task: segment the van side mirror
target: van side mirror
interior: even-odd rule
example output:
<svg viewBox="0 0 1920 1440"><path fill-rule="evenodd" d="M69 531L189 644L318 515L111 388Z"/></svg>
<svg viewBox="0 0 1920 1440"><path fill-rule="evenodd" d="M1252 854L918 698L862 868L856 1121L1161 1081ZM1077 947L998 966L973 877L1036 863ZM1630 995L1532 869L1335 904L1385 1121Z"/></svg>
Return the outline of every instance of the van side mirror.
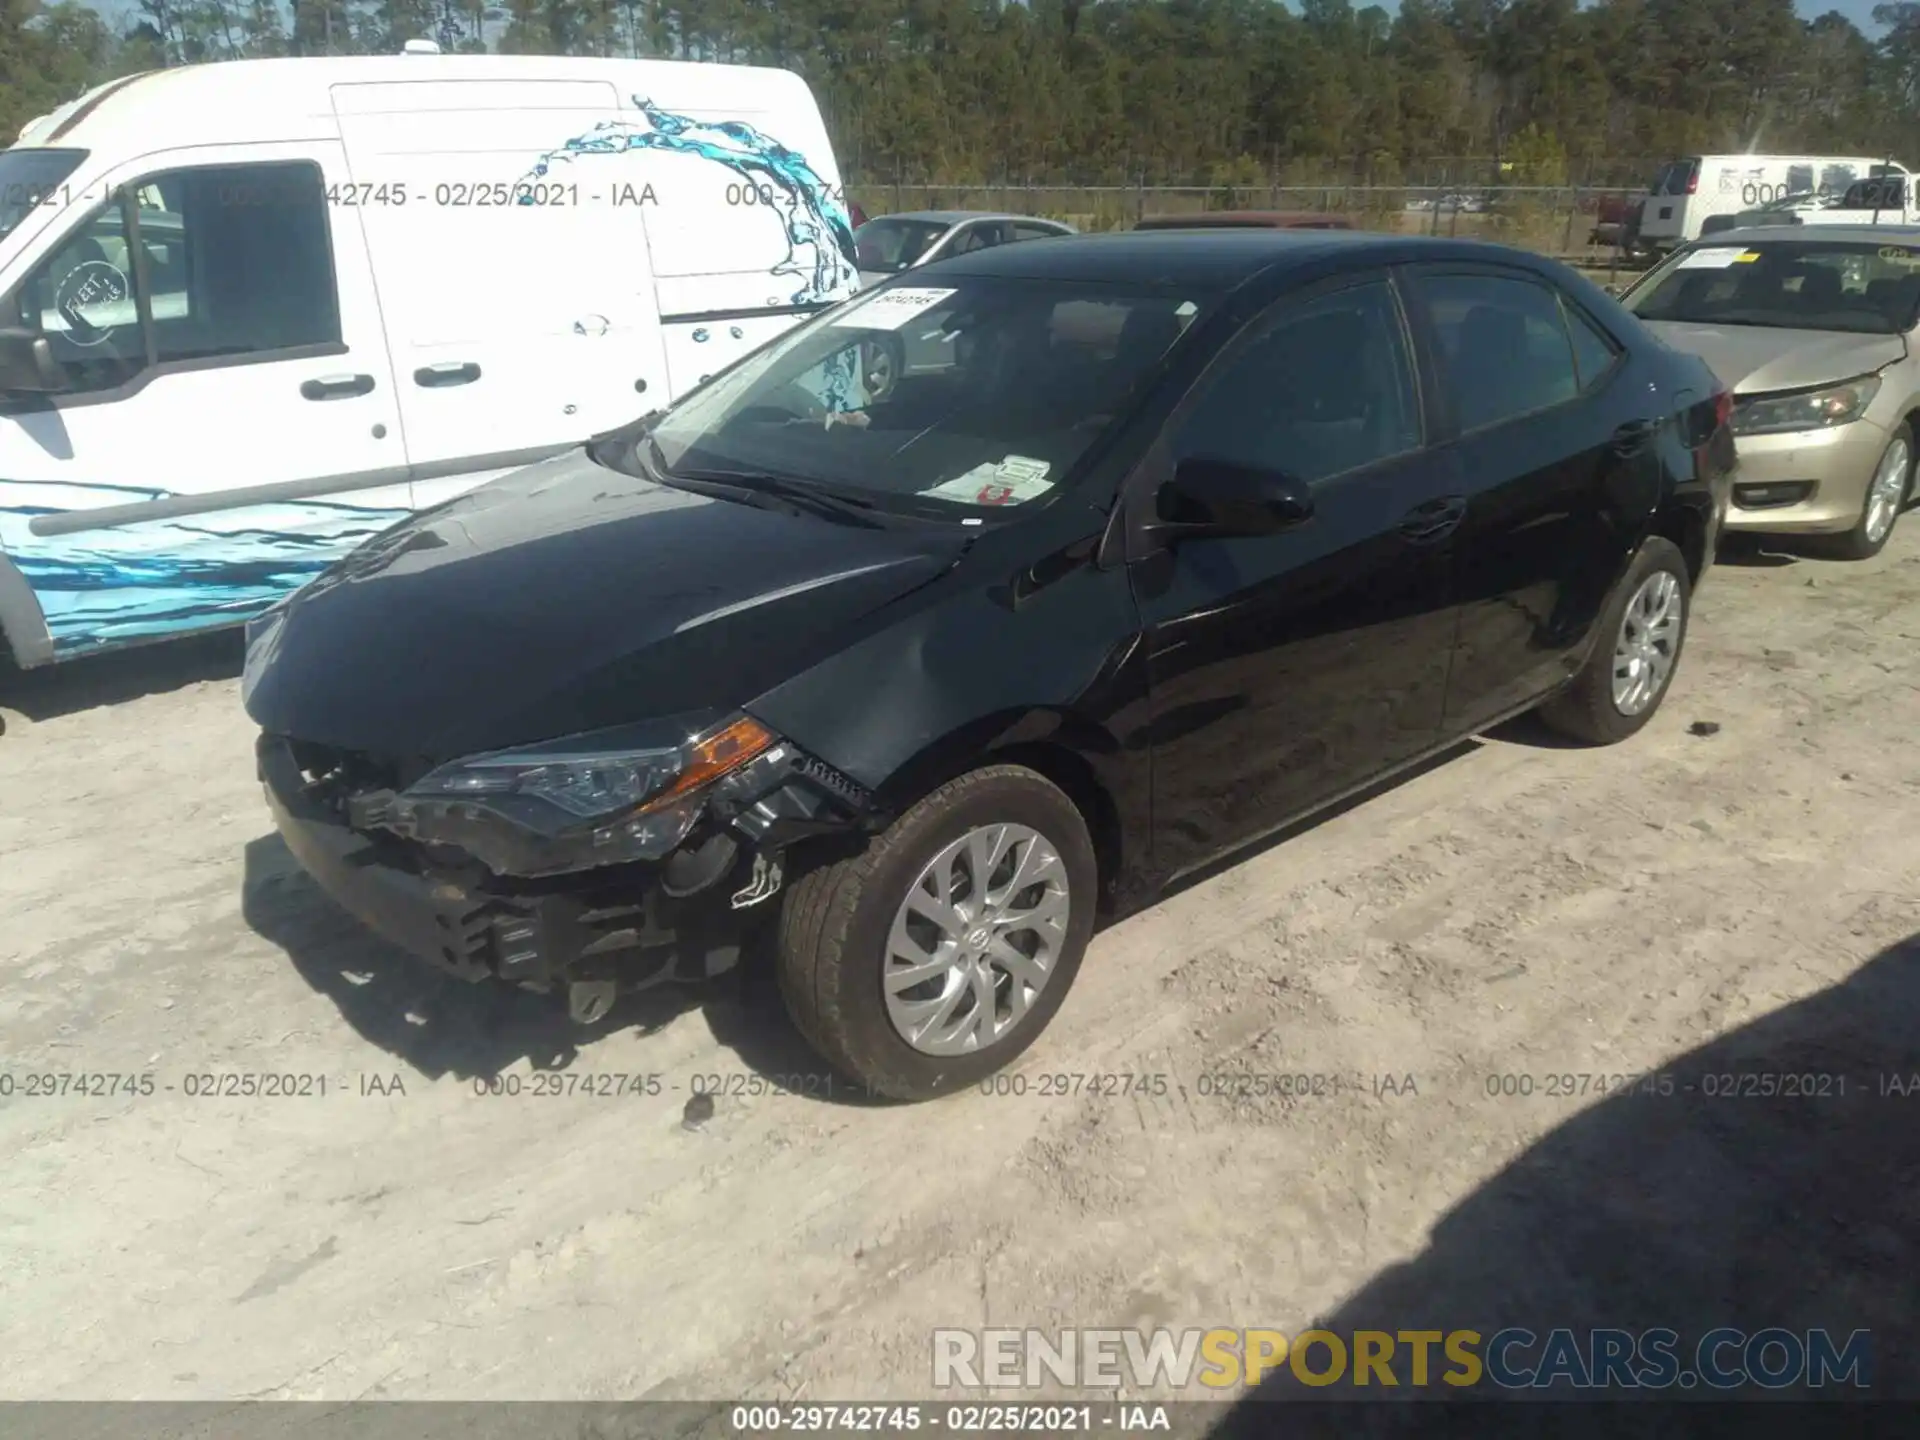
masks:
<svg viewBox="0 0 1920 1440"><path fill-rule="evenodd" d="M1249 537L1273 534L1301 525L1313 516L1313 495L1303 481L1281 473L1203 456L1181 461L1172 479L1163 484L1157 498L1156 517L1146 528L1157 538Z"/></svg>
<svg viewBox="0 0 1920 1440"><path fill-rule="evenodd" d="M22 328L0 329L0 393L33 394L54 392L65 388L66 380L45 336Z"/></svg>

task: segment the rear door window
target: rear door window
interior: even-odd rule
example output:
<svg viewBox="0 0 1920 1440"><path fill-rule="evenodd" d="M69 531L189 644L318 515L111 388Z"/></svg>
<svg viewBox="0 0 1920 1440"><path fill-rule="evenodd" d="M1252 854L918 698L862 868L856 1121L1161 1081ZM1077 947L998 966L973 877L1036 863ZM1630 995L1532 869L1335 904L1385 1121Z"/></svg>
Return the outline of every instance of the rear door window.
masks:
<svg viewBox="0 0 1920 1440"><path fill-rule="evenodd" d="M1460 431L1464 433L1495 425L1572 400L1582 390L1572 344L1555 290L1531 278L1483 273L1421 275L1415 289L1439 342L1439 359Z"/></svg>
<svg viewBox="0 0 1920 1440"><path fill-rule="evenodd" d="M1583 392L1592 391L1611 372L1622 353L1617 345L1575 307L1562 297L1563 313L1574 351L1578 383Z"/></svg>

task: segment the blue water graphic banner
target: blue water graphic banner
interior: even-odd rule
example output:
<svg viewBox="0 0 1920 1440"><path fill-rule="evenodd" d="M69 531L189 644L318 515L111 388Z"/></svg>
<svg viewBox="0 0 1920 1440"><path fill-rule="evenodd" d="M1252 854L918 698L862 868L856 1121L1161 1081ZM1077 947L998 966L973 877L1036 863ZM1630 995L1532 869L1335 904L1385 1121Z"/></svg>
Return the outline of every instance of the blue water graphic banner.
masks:
<svg viewBox="0 0 1920 1440"><path fill-rule="evenodd" d="M646 124L622 120L607 121L542 157L524 179L531 182L548 176L555 165L566 165L581 157L648 151L690 155L720 164L768 196L783 228L787 254L768 269L769 275L799 283L781 302L799 305L834 302L848 295L858 283L850 219L835 190L802 155L743 121L706 122L666 112L641 96L632 99ZM523 194L522 203L534 203L533 195Z"/></svg>

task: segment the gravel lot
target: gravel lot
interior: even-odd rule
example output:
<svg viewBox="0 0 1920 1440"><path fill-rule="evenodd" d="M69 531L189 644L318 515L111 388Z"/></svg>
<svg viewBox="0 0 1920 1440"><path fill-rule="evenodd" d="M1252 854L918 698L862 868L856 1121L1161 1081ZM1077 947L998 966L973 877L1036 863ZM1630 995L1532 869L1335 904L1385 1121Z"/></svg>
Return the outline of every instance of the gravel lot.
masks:
<svg viewBox="0 0 1920 1440"><path fill-rule="evenodd" d="M1372 1323L1794 1324L1875 1330L1885 1382L1911 1383L1920 1265L1920 1097L1881 1096L1875 1077L1920 1067L1920 519L1912 514L1881 558L1855 567L1753 550L1710 574L1673 694L1638 740L1603 752L1561 747L1525 720L1266 848L1098 936L1067 1009L1019 1069L1027 1090L897 1109L752 1090L815 1069L759 972L620 1010L612 1027L579 1036L541 999L445 982L357 930L302 877L273 833L255 784L230 637L0 681L0 1067L13 1091L0 1097L0 1398L927 1398L932 1326ZM1709 1070L1845 1072L1846 1097L1726 1100L1684 1089ZM325 1097L193 1096L195 1075L259 1072L325 1077ZM153 1095L26 1095L30 1075L153 1074ZM1339 1075L1341 1094L1221 1096L1209 1076ZM1682 1087L1668 1098L1600 1098L1579 1075L1668 1070ZM1141 1094L1042 1094L1045 1075L1164 1075ZM563 1076L659 1075L659 1094L532 1093ZM723 1086L711 1119L689 1129L682 1112L699 1074ZM1498 1075L1537 1077L1532 1096L1487 1094ZM1575 1075L1575 1095L1549 1096L1549 1074Z"/></svg>

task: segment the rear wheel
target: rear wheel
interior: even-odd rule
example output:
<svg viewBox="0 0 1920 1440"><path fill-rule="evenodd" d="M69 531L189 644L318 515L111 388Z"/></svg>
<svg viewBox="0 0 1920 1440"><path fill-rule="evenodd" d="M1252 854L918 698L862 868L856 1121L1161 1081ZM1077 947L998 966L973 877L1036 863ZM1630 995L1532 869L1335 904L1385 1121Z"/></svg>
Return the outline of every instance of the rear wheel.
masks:
<svg viewBox="0 0 1920 1440"><path fill-rule="evenodd" d="M1871 558L1885 547L1907 498L1913 471L1913 435L1904 421L1893 433L1868 485L1860 516L1853 529L1829 542L1832 553L1838 558L1857 560Z"/></svg>
<svg viewBox="0 0 1920 1440"><path fill-rule="evenodd" d="M1541 718L1555 729L1595 746L1616 743L1644 728L1660 706L1680 658L1690 612L1690 575L1684 555L1673 543L1657 536L1647 539L1601 619L1597 644L1571 686L1540 707Z"/></svg>
<svg viewBox="0 0 1920 1440"><path fill-rule="evenodd" d="M993 1075L1028 1048L1052 1019L1076 976L1093 926L1097 869L1087 825L1069 798L1041 775L1024 767L1000 765L969 772L919 801L861 853L811 871L792 886L783 908L777 961L782 992L801 1033L837 1070L871 1092L901 1100L931 1099Z"/></svg>

